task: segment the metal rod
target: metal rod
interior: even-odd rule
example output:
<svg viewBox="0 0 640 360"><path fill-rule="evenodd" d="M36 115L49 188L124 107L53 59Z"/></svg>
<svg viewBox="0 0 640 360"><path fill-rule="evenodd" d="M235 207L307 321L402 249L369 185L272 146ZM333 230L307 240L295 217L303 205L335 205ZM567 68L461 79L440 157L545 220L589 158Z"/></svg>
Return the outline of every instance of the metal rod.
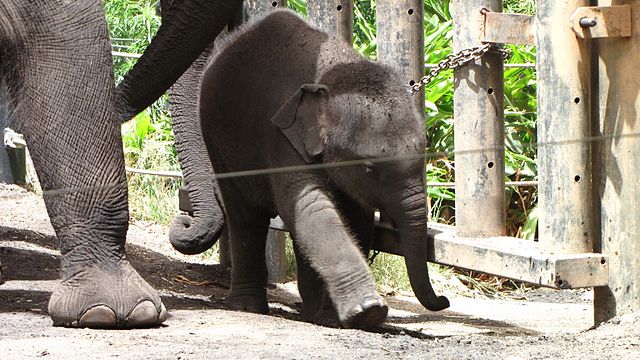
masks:
<svg viewBox="0 0 640 360"><path fill-rule="evenodd" d="M174 178L182 178L183 176L181 172L177 171L159 171L149 170L137 169L129 167L125 167L125 170L130 173L140 174L145 175L149 175L165 177Z"/></svg>

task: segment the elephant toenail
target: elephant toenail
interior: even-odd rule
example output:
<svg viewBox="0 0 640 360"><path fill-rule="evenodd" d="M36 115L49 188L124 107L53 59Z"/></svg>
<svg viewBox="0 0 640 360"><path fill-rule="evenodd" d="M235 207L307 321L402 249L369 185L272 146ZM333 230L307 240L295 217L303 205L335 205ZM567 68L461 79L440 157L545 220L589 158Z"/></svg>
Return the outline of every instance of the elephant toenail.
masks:
<svg viewBox="0 0 640 360"><path fill-rule="evenodd" d="M363 309L368 309L376 307L383 307L387 306L386 301L383 300L385 299L378 299L375 298L371 299L367 299L362 305Z"/></svg>
<svg viewBox="0 0 640 360"><path fill-rule="evenodd" d="M78 323L80 327L98 328L113 327L116 323L117 318L115 312L110 308L104 305L99 305L89 309L83 314Z"/></svg>
<svg viewBox="0 0 640 360"><path fill-rule="evenodd" d="M130 314L126 321L126 327L141 327L146 326L155 325L160 323L159 315L156 307L152 302L147 300L140 303L136 306ZM161 309L160 316L162 316L162 311ZM166 315L166 310L164 310L164 311Z"/></svg>

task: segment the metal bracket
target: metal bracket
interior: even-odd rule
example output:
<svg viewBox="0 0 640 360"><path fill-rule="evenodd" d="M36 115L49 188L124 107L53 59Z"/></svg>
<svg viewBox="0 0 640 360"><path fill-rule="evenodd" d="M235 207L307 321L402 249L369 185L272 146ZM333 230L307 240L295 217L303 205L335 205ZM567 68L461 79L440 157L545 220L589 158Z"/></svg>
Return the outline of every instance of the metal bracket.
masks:
<svg viewBox="0 0 640 360"><path fill-rule="evenodd" d="M586 7L580 7L576 9L570 18L571 27L577 37L586 39L595 38L620 37L631 37L631 7L628 5L620 5L618 6Z"/></svg>
<svg viewBox="0 0 640 360"><path fill-rule="evenodd" d="M535 18L534 16L507 13L493 12L484 9L481 12L484 18L483 25L482 42L498 43L505 44L516 44L535 45L536 41L534 24Z"/></svg>

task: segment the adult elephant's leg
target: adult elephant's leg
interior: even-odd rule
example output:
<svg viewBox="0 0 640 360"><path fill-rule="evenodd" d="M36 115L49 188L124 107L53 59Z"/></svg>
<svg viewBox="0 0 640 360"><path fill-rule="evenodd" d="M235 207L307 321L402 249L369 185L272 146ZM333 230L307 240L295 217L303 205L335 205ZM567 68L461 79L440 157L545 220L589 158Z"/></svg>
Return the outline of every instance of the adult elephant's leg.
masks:
<svg viewBox="0 0 640 360"><path fill-rule="evenodd" d="M113 71L108 36L101 0L52 1L43 6L21 0L3 0L0 4L0 49L9 90L19 127L26 136L42 187L46 206L60 244L62 282L53 292L49 305L49 313L55 325L90 327L138 327L159 324L166 318L166 311L156 291L143 280L127 261L124 245L128 224L127 191L119 124L115 120Z"/></svg>

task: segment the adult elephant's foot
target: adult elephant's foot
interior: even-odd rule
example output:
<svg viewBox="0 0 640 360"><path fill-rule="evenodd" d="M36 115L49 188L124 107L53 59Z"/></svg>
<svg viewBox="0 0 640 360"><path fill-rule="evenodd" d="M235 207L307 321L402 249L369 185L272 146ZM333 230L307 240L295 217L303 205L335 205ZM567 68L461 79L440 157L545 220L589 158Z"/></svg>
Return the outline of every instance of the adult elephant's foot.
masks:
<svg viewBox="0 0 640 360"><path fill-rule="evenodd" d="M239 291L233 291L227 296L226 301L231 309L250 312L254 313L265 314L269 313L269 309L265 291L262 289L253 291L249 290Z"/></svg>
<svg viewBox="0 0 640 360"><path fill-rule="evenodd" d="M354 305L343 315L342 324L345 328L356 328L365 329L372 328L381 324L385 321L388 313L388 306L385 300L377 294L373 295L369 295L361 299L358 303Z"/></svg>
<svg viewBox="0 0 640 360"><path fill-rule="evenodd" d="M55 326L101 328L136 328L157 326L165 321L168 315L166 310L158 294L131 266L126 260L110 267L91 267L81 268L68 279L64 279L52 294L48 309Z"/></svg>

